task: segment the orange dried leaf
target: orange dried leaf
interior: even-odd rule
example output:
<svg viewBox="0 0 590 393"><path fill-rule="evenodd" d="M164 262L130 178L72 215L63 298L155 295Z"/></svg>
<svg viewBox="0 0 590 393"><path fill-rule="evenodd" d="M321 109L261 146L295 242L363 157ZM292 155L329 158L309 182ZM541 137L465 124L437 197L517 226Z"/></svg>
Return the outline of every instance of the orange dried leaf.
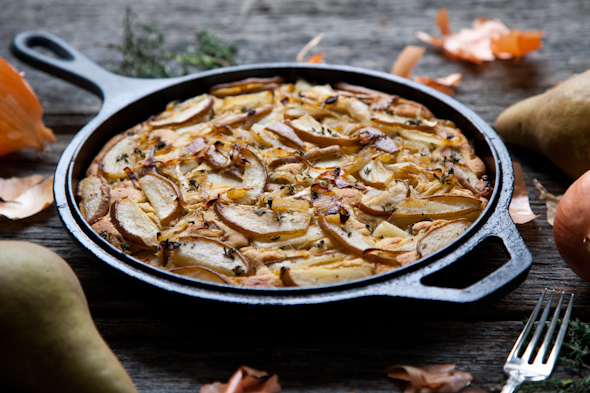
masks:
<svg viewBox="0 0 590 393"><path fill-rule="evenodd" d="M526 32L516 29L511 31L508 35L505 35L491 41L491 47L492 51L496 57L503 59L515 58L518 59L527 53L538 49L542 47L541 39L545 33L541 31L528 31Z"/></svg>
<svg viewBox="0 0 590 393"><path fill-rule="evenodd" d="M311 56L307 59L306 60L307 63L325 63L324 59L323 61L324 52L320 52Z"/></svg>
<svg viewBox="0 0 590 393"><path fill-rule="evenodd" d="M547 217L547 221L552 227L554 224L554 219L556 211L557 206L559 203L563 195L554 195L548 192L546 188L536 179L532 179L535 186L541 193L539 199L546 199Z"/></svg>
<svg viewBox="0 0 590 393"><path fill-rule="evenodd" d="M391 74L399 76L406 78L409 78L413 69L419 61L425 52L425 48L417 46L407 45L402 51L399 55L394 64L391 70Z"/></svg>
<svg viewBox="0 0 590 393"><path fill-rule="evenodd" d="M441 33L443 36L452 34L453 33L450 27L450 23L448 14L448 10L445 8L441 8L443 9L440 9L435 20L437 25L441 31Z"/></svg>
<svg viewBox="0 0 590 393"><path fill-rule="evenodd" d="M297 55L296 57L296 61L301 62L305 62L309 60L310 59L306 60L305 57L309 51L313 48L318 45L325 36L325 34L321 33L308 42L301 50ZM321 56L323 59L323 54Z"/></svg>
<svg viewBox="0 0 590 393"><path fill-rule="evenodd" d="M471 373L455 370L455 364L447 364L445 365L435 365L420 367L416 367L404 365L389 367L386 371L387 375L392 378L404 380L410 382L404 393L419 393L457 392L471 383L472 379Z"/></svg>
<svg viewBox="0 0 590 393"><path fill-rule="evenodd" d="M22 219L34 215L49 206L54 201L53 194L53 175L43 181L43 176L39 175L34 175L29 177L21 178L0 179L0 214L10 219Z"/></svg>
<svg viewBox="0 0 590 393"><path fill-rule="evenodd" d="M441 37L435 37L423 32L416 32L417 38L436 47L441 47L449 57L477 63L495 60L496 56L502 58L520 57L526 53L541 47L542 32L523 32L519 30L510 31L499 19L493 19L479 18L474 21L471 29L462 29L456 34L450 29L447 10L443 8L439 12L435 21L441 32Z"/></svg>
<svg viewBox="0 0 590 393"><path fill-rule="evenodd" d="M433 79L428 77L422 76L416 76L412 79L419 83L426 85L435 89L441 92L450 96L453 96L455 91L452 87L457 85L461 82L462 78L462 74L458 73L455 73L443 78Z"/></svg>
<svg viewBox="0 0 590 393"><path fill-rule="evenodd" d="M278 377L276 374L270 377L269 378L267 372L254 369L247 366L241 366L232 376L227 383L215 382L211 384L207 384L201 387L200 393L278 393L282 388L278 382Z"/></svg>
<svg viewBox="0 0 590 393"><path fill-rule="evenodd" d="M513 163L515 182L512 198L509 208L509 213L515 224L525 224L535 219L540 216L534 214L531 209L524 179L524 175L520 163Z"/></svg>
<svg viewBox="0 0 590 393"><path fill-rule="evenodd" d="M55 143L55 136L51 130L42 124L42 108L35 94L30 86L14 67L0 57L0 156L25 148L43 149L46 142Z"/></svg>

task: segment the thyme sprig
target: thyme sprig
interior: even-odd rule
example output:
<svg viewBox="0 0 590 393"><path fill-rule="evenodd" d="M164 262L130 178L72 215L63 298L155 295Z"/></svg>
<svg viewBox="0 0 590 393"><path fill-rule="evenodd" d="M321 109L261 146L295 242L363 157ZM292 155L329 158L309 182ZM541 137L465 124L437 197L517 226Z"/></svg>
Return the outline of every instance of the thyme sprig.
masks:
<svg viewBox="0 0 590 393"><path fill-rule="evenodd" d="M187 74L195 69L200 70L206 70L228 66L237 64L234 59L236 48L235 43L226 44L205 27L195 34L199 49L189 45L183 53L170 52L162 48L165 40L164 33L155 26L151 24L142 23L137 20L137 15L127 7L124 20L124 33L122 45L108 45L120 52L123 58L118 67L109 67L112 71L123 75L141 78L165 78Z"/></svg>

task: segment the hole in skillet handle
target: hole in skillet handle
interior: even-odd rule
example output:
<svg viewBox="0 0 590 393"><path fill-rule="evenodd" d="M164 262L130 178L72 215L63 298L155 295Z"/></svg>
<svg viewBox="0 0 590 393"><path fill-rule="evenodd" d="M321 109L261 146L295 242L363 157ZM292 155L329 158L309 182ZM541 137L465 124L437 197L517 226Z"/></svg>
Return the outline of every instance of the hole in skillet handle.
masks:
<svg viewBox="0 0 590 393"><path fill-rule="evenodd" d="M33 36L28 39L26 43L28 48L33 49L47 56L57 59L68 61L73 61L75 58L71 53L61 46L54 41L52 41L42 36Z"/></svg>
<svg viewBox="0 0 590 393"><path fill-rule="evenodd" d="M472 285L496 271L510 260L510 256L501 239L495 236L491 236L484 240L468 253L450 265L421 279L421 283L426 286L459 289L464 289Z"/></svg>

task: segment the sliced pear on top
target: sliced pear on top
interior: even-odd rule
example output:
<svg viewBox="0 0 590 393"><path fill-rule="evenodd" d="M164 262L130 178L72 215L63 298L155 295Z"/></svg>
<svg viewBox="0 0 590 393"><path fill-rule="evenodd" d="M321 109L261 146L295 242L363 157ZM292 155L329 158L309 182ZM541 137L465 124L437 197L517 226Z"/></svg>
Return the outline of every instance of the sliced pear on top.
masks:
<svg viewBox="0 0 590 393"><path fill-rule="evenodd" d="M268 105L273 103L273 94L269 91L261 91L263 92L234 96L226 96L218 108L216 104L216 112L221 113L236 108L238 108L244 112L251 109L254 109Z"/></svg>
<svg viewBox="0 0 590 393"><path fill-rule="evenodd" d="M125 169L126 167L133 168L137 162L137 156L135 152L139 144L139 135L132 135L130 136L126 136L115 144L103 157L99 166L102 173L111 178L118 178L126 176Z"/></svg>
<svg viewBox="0 0 590 393"><path fill-rule="evenodd" d="M318 214L318 221L321 228L332 237L340 244L349 251L361 257L366 249L375 248L375 243L373 239L363 235L357 230L351 226L348 222L344 225L334 222L329 218L322 214Z"/></svg>
<svg viewBox="0 0 590 393"><path fill-rule="evenodd" d="M280 236L279 239L274 238L274 240L266 238L254 240L250 243L256 248L259 249L263 248L264 249L287 247L291 249L301 249L310 248L326 237L326 236L319 226L311 224L303 235L287 236Z"/></svg>
<svg viewBox="0 0 590 393"><path fill-rule="evenodd" d="M146 247L152 247L158 245L157 234L160 229L139 206L133 199L126 197L114 202L111 207L111 221L124 238L133 243Z"/></svg>
<svg viewBox="0 0 590 393"><path fill-rule="evenodd" d="M383 162L378 155L371 160L358 172L359 176L363 181L365 185L369 185L380 189L384 189L394 178L394 173L383 166Z"/></svg>
<svg viewBox="0 0 590 393"><path fill-rule="evenodd" d="M455 240L467 230L470 226L469 220L463 219L456 219L458 220L449 221L428 230L418 241L416 251L420 257L425 257L437 251Z"/></svg>
<svg viewBox="0 0 590 393"><path fill-rule="evenodd" d="M450 144L448 140L442 138L434 134L430 134L425 132L408 130L399 130L399 134L404 138L411 141L422 142L422 143L431 144L440 147Z"/></svg>
<svg viewBox="0 0 590 393"><path fill-rule="evenodd" d="M252 275L254 271L249 261L236 249L224 243L212 238L197 236L181 238L181 246L174 251L173 260L176 265L184 267L189 267L198 266L213 270L215 272L231 277L246 275Z"/></svg>
<svg viewBox="0 0 590 393"><path fill-rule="evenodd" d="M149 173L138 180L144 193L158 216L162 225L165 226L184 213L183 200L181 192L175 184L166 178L156 173Z"/></svg>
<svg viewBox="0 0 590 393"><path fill-rule="evenodd" d="M249 118L253 119L262 116L266 115L273 110L273 104L268 104L263 106L252 109L253 113L248 112L230 116L219 119L213 121L213 126L217 128L223 128L236 125L245 121Z"/></svg>
<svg viewBox="0 0 590 393"><path fill-rule="evenodd" d="M304 211L286 212L273 211L269 209L263 209L246 205L229 204L219 201L215 205L215 210L217 214L227 226L248 236L261 237L274 237L280 235L305 234L310 224L311 219L313 215L313 210Z"/></svg>
<svg viewBox="0 0 590 393"><path fill-rule="evenodd" d="M394 185L375 196L363 196L359 209L368 214L379 216L389 216L394 208L395 209L398 204L410 196L410 189L407 183L402 180L397 180L393 183L389 183Z"/></svg>
<svg viewBox="0 0 590 393"><path fill-rule="evenodd" d="M305 143L300 139L292 128L283 122L277 121L279 122L274 122L265 126L266 129L271 131L277 135L285 139L290 142L298 148L302 149L305 148Z"/></svg>
<svg viewBox="0 0 590 393"><path fill-rule="evenodd" d="M247 193L237 198L236 202L244 204L251 204L257 201L258 197L263 194L266 185L267 175L266 167L261 158L251 151L247 149L241 149L240 152L243 158L247 160L245 167L244 174L242 178L242 188L249 189Z"/></svg>
<svg viewBox="0 0 590 393"><path fill-rule="evenodd" d="M327 266L300 268L282 269L280 278L285 286L290 286L305 287L331 285L351 281L368 277L374 275L374 267L368 263L360 264L356 266L346 266L345 262L332 266Z"/></svg>
<svg viewBox="0 0 590 393"><path fill-rule="evenodd" d="M205 267L197 266L188 266L186 267L179 267L171 269L170 268L170 272L202 281L210 282L220 284L224 284L231 285L231 282L225 276Z"/></svg>
<svg viewBox="0 0 590 393"><path fill-rule="evenodd" d="M423 130L428 131L433 130L438 123L436 121L432 121L421 119L410 118L382 112L374 112L371 117L371 120L376 123L391 126L398 126L407 129Z"/></svg>
<svg viewBox="0 0 590 393"><path fill-rule="evenodd" d="M212 97L208 95L204 95L201 100L198 101L192 105L166 118L149 122L153 128L160 128L174 126L179 126L196 119L205 114L212 108L214 102Z"/></svg>
<svg viewBox="0 0 590 393"><path fill-rule="evenodd" d="M286 120L284 123L293 128L298 137L305 141L313 143L319 146L329 146L333 145L348 146L353 146L359 144L359 139L342 136L338 133L322 126L323 125L309 115L306 115L293 120Z"/></svg>
<svg viewBox="0 0 590 393"><path fill-rule="evenodd" d="M87 222L91 224L108 213L110 205L110 189L105 180L101 176L93 175L81 180L78 186L78 194L81 198L80 207L83 216Z"/></svg>
<svg viewBox="0 0 590 393"><path fill-rule="evenodd" d="M210 88L210 93L221 98L231 96L243 95L260 91L268 87L284 82L284 78L280 77L275 77L271 78L249 78L241 81L216 85Z"/></svg>
<svg viewBox="0 0 590 393"><path fill-rule="evenodd" d="M472 212L482 210L482 203L479 199L471 197L459 195L436 195L418 199L408 198L398 204L396 209L391 215L389 220L402 218L419 220L429 218L433 219L457 217L465 215Z"/></svg>
<svg viewBox="0 0 590 393"><path fill-rule="evenodd" d="M373 237L378 238L391 238L398 237L407 238L411 237L409 233L396 226L392 224L387 221L382 221L375 229L372 234Z"/></svg>
<svg viewBox="0 0 590 393"><path fill-rule="evenodd" d="M102 164L102 161L105 155L120 141L125 138L125 134L118 134L113 137L101 148L100 152L96 155L91 164L87 169L86 176L96 175L98 173L99 169Z"/></svg>

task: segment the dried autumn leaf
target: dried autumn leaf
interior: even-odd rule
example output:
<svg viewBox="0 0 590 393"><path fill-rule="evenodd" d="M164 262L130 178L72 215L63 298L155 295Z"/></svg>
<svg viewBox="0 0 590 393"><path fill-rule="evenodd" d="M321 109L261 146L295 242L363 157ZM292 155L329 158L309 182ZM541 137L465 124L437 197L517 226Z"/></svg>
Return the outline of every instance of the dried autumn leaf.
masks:
<svg viewBox="0 0 590 393"><path fill-rule="evenodd" d="M548 192L545 187L542 186L540 182L536 179L533 180L535 186L541 193L539 199L546 199L547 216L547 220L549 224L553 226L557 206L561 199L563 195L558 195L556 196Z"/></svg>
<svg viewBox="0 0 590 393"><path fill-rule="evenodd" d="M471 383L472 379L471 373L455 370L455 364L447 364L445 365L435 365L420 367L416 367L404 365L389 367L386 371L387 375L392 378L404 380L410 382L404 393L430 393L457 392Z"/></svg>
<svg viewBox="0 0 590 393"><path fill-rule="evenodd" d="M435 37L423 32L417 32L417 38L434 46L442 48L446 54L452 58L460 59L479 64L485 61L493 61L497 57L505 59L515 57L519 57L532 50L538 49L541 45L540 40L543 32L531 32L523 33L518 30L510 31L499 19L488 19L480 17L473 22L472 29L461 29L458 33L454 33L449 26L448 11L444 8L439 11L435 22L441 31L441 37ZM492 43L496 43L493 50Z"/></svg>
<svg viewBox="0 0 590 393"><path fill-rule="evenodd" d="M325 36L325 34L321 33L308 42L301 50L296 57L296 61L301 62L305 62L316 63L323 62L323 53L319 53L314 55L307 59L305 57L309 51L313 48L318 45Z"/></svg>
<svg viewBox="0 0 590 393"><path fill-rule="evenodd" d="M413 69L419 61L425 52L425 48L417 46L407 45L402 51L399 55L394 64L391 70L391 74L399 76L406 78L409 78Z"/></svg>
<svg viewBox="0 0 590 393"><path fill-rule="evenodd" d="M520 30L516 29L511 31L508 35L505 35L491 41L491 47L492 51L496 57L503 59L515 58L518 59L528 52L536 50L542 47L541 39L545 32L529 31L524 32Z"/></svg>
<svg viewBox="0 0 590 393"><path fill-rule="evenodd" d="M43 149L46 142L55 143L55 136L51 130L42 124L42 107L31 87L16 69L0 56L0 156L26 148Z"/></svg>
<svg viewBox="0 0 590 393"><path fill-rule="evenodd" d="M391 73L409 79L413 69L421 58L425 50L423 47L409 45L404 48L396 60L391 70ZM462 75L459 73L455 73L443 78L435 79L423 76L415 76L413 79L414 81L428 86L450 96L454 95L454 89L451 87L458 85L462 79Z"/></svg>
<svg viewBox="0 0 590 393"><path fill-rule="evenodd" d="M282 388L278 382L278 377L276 374L270 377L269 378L267 372L254 369L247 366L241 366L232 376L227 383L215 382L211 384L207 384L201 387L200 393L278 393Z"/></svg>
<svg viewBox="0 0 590 393"><path fill-rule="evenodd" d="M318 53L313 55L309 57L306 61L308 63L325 63L324 59L323 61L324 52L320 52Z"/></svg>
<svg viewBox="0 0 590 393"><path fill-rule="evenodd" d="M452 87L457 85L461 82L462 78L462 74L458 73L455 73L443 78L433 79L428 77L420 76L416 76L412 79L416 82L426 85L439 91L450 96L453 96L455 91Z"/></svg>
<svg viewBox="0 0 590 393"><path fill-rule="evenodd" d="M525 224L535 219L540 216L534 214L531 209L524 179L524 175L520 163L513 163L515 180L513 195L509 208L510 215L515 224Z"/></svg>
<svg viewBox="0 0 590 393"><path fill-rule="evenodd" d="M10 219L22 219L34 215L49 206L54 201L53 194L53 176L43 180L43 176L39 175L34 175L29 177L21 178L0 179L0 215L3 215Z"/></svg>

